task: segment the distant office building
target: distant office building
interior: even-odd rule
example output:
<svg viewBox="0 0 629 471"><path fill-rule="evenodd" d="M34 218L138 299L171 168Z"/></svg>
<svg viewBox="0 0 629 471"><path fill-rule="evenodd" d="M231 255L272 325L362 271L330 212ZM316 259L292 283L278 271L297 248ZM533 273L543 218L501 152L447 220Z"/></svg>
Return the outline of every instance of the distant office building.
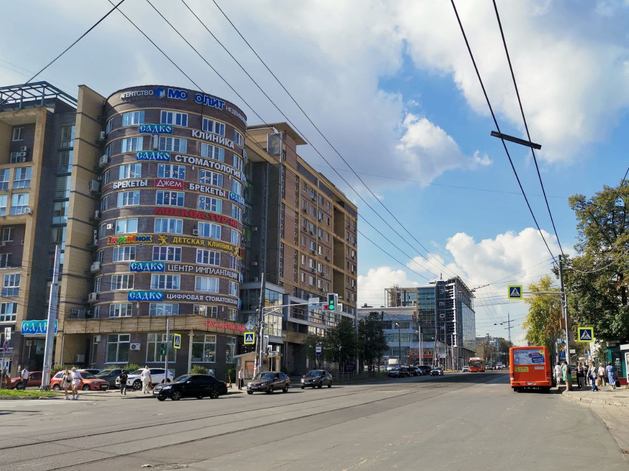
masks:
<svg viewBox="0 0 629 471"><path fill-rule="evenodd" d="M458 276L445 280L438 280L428 286L403 288L394 286L386 290L387 302L387 307L417 307L419 321L422 327L423 334L435 342L435 362L450 368L459 368L468 362L469 358L475 355L475 312L473 306L473 293Z"/></svg>

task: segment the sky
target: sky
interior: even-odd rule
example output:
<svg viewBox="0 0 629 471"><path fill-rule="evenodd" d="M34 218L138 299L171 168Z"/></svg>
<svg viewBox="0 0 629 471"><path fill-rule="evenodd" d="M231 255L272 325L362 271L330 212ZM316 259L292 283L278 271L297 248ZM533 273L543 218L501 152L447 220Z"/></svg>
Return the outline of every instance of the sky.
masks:
<svg viewBox="0 0 629 471"><path fill-rule="evenodd" d="M424 285L437 278L459 275L475 293L477 335L508 336L506 320L512 318L511 339L522 344L525 304L507 299L507 284L528 284L550 273L561 242L565 254L573 254L577 238L576 221L567 199L576 193L591 197L605 186L618 186L629 164L623 140L629 130L629 1L496 0L532 141L543 145L536 158L560 240L554 234L530 149L513 144L506 146L548 246L547 250L522 195L501 141L489 135L496 129L449 0L350 1L346 0L256 0L126 0L120 8L198 84L194 85L118 12L113 13L39 76L75 96L81 83L106 96L121 88L145 84L161 84L197 88L236 103L247 115L249 124L289 121L308 143L298 150L303 157L340 187L359 207L358 305L383 306L385 287ZM107 0L34 0L7 3L2 12L13 20L0 29L0 85L23 84L112 8ZM502 133L527 138L492 1L460 0L455 3ZM216 6L220 7L298 103L293 102ZM156 12L157 8L204 57L207 65ZM216 39L240 62L257 86L222 48ZM202 26L186 5L203 21Z"/></svg>

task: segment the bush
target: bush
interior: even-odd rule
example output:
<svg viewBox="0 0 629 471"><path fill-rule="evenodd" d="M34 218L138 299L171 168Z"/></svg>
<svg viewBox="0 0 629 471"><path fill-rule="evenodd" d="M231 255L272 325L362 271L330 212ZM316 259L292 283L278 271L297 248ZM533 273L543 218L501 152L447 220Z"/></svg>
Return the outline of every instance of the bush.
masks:
<svg viewBox="0 0 629 471"><path fill-rule="evenodd" d="M190 374L207 374L208 372L207 368L201 365L193 365L190 371Z"/></svg>
<svg viewBox="0 0 629 471"><path fill-rule="evenodd" d="M230 382L232 381L236 381L236 365L232 363L233 364L226 364L225 375Z"/></svg>
<svg viewBox="0 0 629 471"><path fill-rule="evenodd" d="M72 367L73 366L65 365L54 365L51 369L51 378L59 372L67 369L67 370L71 371Z"/></svg>

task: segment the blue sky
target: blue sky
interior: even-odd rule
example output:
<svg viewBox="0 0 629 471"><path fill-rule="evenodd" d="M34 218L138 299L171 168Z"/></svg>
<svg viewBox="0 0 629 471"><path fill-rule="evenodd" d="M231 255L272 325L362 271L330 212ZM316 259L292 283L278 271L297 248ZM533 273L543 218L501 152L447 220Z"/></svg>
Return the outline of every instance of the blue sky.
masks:
<svg viewBox="0 0 629 471"><path fill-rule="evenodd" d="M359 212L386 235L382 238L362 220L358 228L403 263L396 262L359 237L359 304L382 305L384 288L393 284L426 284L431 273L458 274L472 287L507 279L477 291L477 334L507 335L502 325L509 311L516 320L512 338L520 340L523 334L520 325L526 311L522 303L505 301L507 281L525 284L550 271L550 259L521 196L500 141L488 135L494 128L449 1L410 0L393 2L320 0L316 2L216 0L323 132L381 200L431 253L431 264L418 259L424 270L411 260L423 253L414 240L409 248L395 232L408 237L332 151L256 59L211 1L185 0L242 63L300 131L397 231L389 230L319 157L310 145L299 151L359 204ZM511 2L497 1L533 140L544 145L537 157L564 251L571 252L576 237L575 220L566 198L578 192L590 196L606 185L617 185L629 164L624 147L628 128L629 84L629 2L525 0ZM194 87L116 12L37 79L48 80L74 95L78 84L86 84L105 96L125 86L154 83ZM3 11L14 20L0 31L0 83L4 85L23 82L61 51L111 7L105 0L12 1ZM456 3L503 132L523 138L524 132L491 1L469 0ZM172 21L267 123L286 120L230 59L180 1L152 0L153 4ZM121 8L207 91L234 102L248 114L250 124L260 123L251 109L193 53L144 0L128 0ZM529 150L509 144L517 170L553 253L559 253Z"/></svg>

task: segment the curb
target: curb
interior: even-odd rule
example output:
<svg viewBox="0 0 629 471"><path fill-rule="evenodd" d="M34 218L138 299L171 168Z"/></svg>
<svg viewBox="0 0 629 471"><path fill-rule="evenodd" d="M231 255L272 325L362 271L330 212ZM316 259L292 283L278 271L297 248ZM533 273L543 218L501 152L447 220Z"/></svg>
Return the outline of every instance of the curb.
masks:
<svg viewBox="0 0 629 471"><path fill-rule="evenodd" d="M599 399L587 397L575 397L565 391L561 394L563 399L568 401L582 404L587 405L602 405L606 406L627 407L629 406L626 402L623 402L615 400L609 400Z"/></svg>
<svg viewBox="0 0 629 471"><path fill-rule="evenodd" d="M40 397L27 396L23 397L16 397L10 396L12 397L0 397L0 401L9 400L57 400L61 398L53 396L52 397L48 396Z"/></svg>

